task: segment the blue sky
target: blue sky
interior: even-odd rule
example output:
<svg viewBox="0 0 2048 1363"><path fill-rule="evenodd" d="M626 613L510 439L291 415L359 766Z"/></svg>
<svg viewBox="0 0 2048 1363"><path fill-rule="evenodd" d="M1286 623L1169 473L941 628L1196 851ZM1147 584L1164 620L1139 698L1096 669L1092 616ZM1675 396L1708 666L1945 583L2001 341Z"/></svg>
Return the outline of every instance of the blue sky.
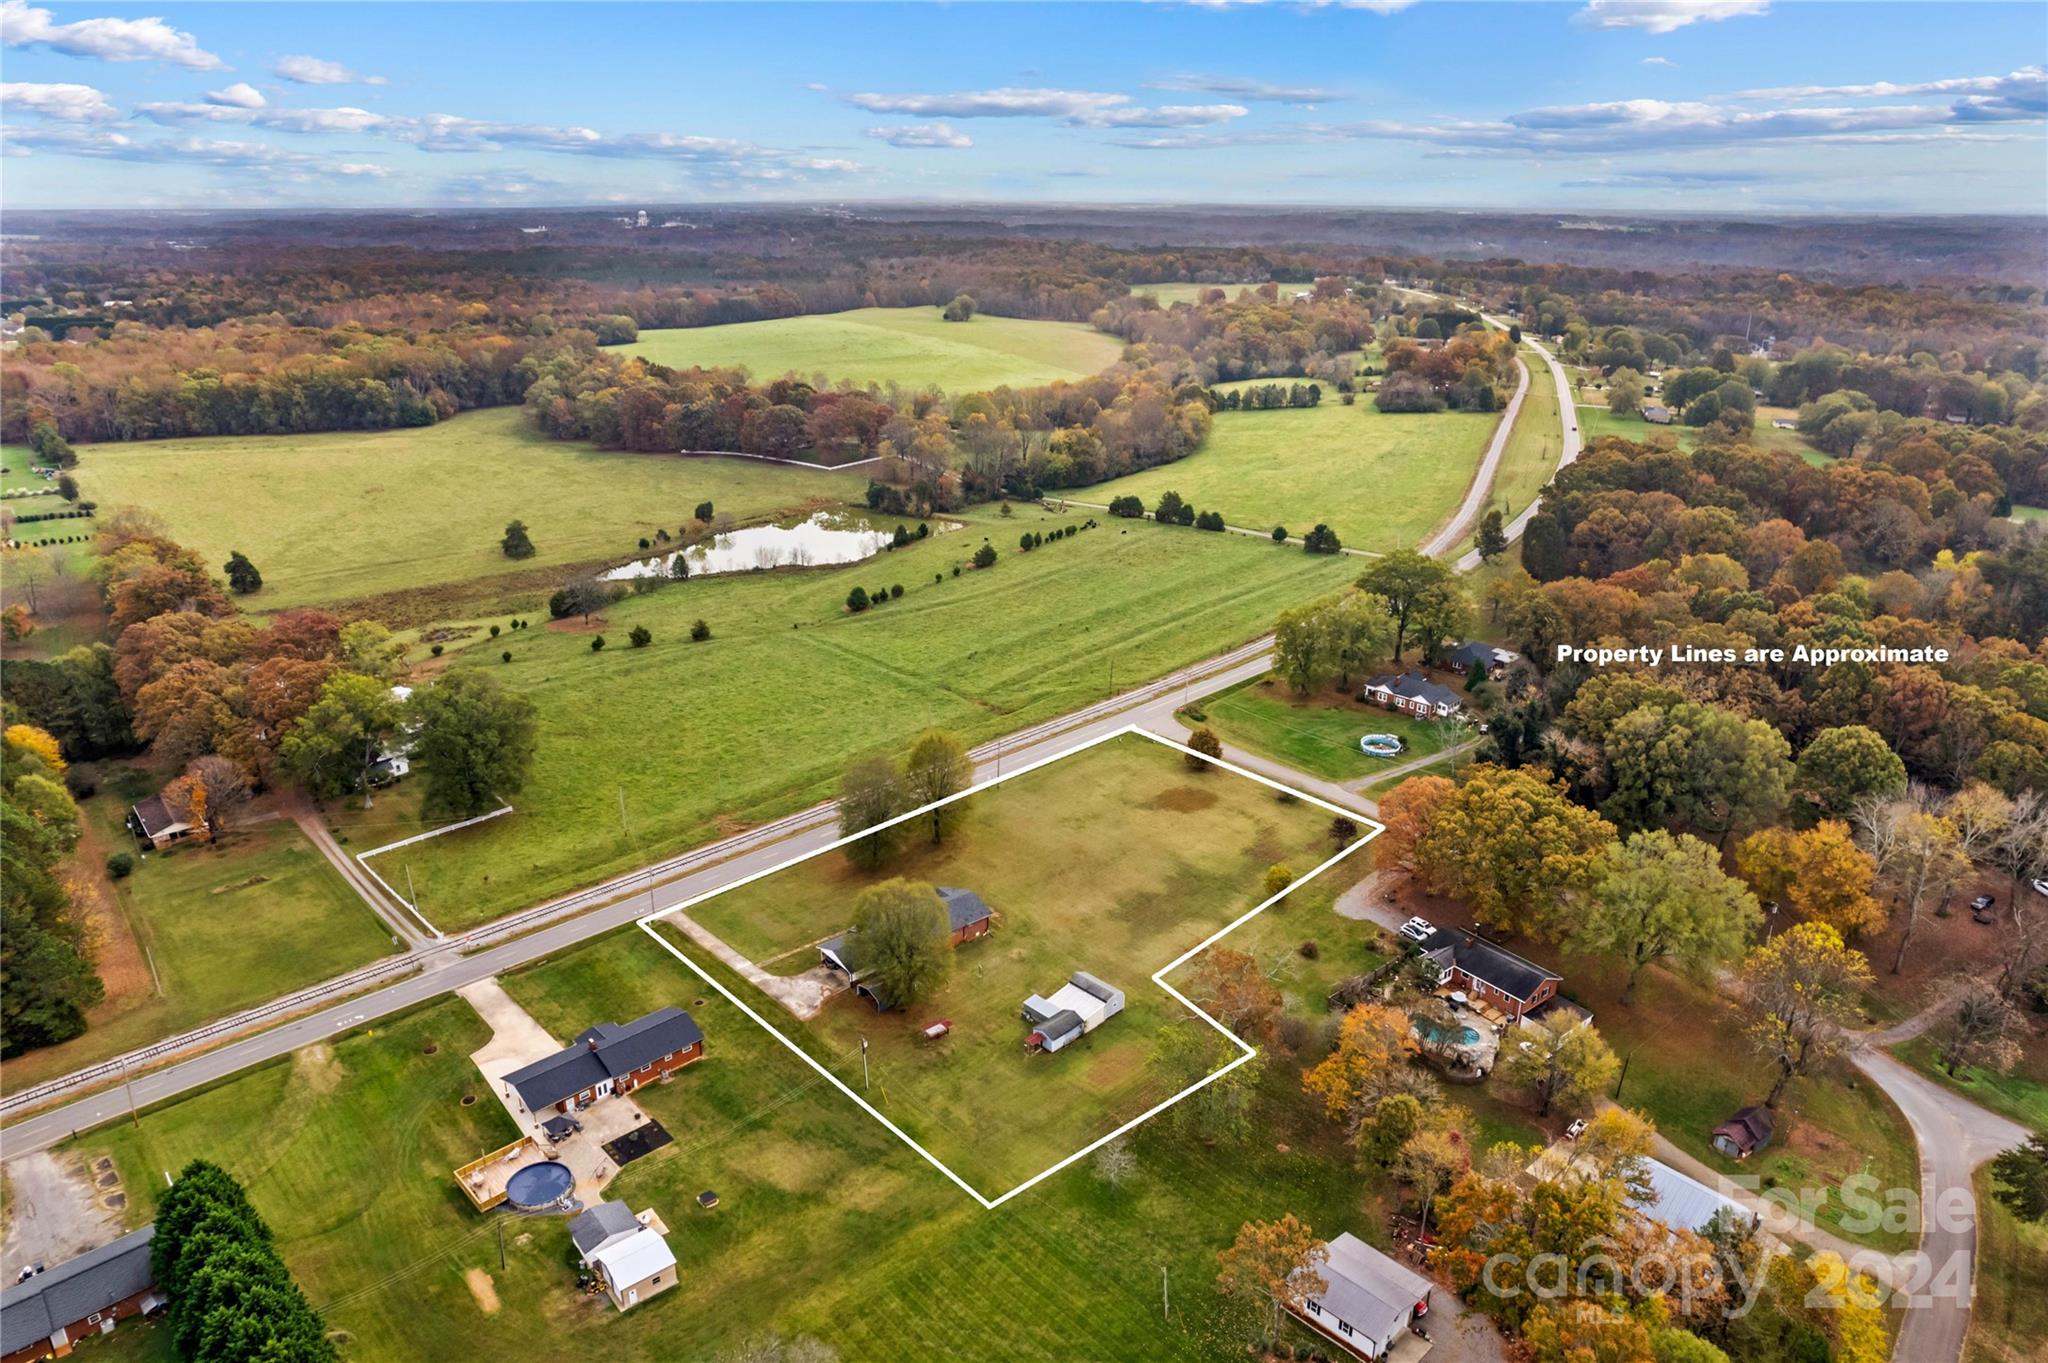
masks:
<svg viewBox="0 0 2048 1363"><path fill-rule="evenodd" d="M0 170L11 207L131 207L659 204L742 199L1296 203L1688 212L2042 212L2048 208L2048 4L1788 3L1784 0L1582 0L1508 5L1452 2L805 5L239 3L121 6L0 0Z"/></svg>

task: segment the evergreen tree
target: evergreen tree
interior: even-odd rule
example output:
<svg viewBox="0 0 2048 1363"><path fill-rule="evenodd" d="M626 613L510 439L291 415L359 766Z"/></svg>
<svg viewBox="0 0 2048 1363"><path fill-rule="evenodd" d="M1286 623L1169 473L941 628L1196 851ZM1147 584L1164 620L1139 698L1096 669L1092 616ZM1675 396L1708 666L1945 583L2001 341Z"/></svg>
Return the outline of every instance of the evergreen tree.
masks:
<svg viewBox="0 0 2048 1363"><path fill-rule="evenodd" d="M250 594L260 590L263 581L259 569L238 549L232 551L224 568L231 590L238 595Z"/></svg>

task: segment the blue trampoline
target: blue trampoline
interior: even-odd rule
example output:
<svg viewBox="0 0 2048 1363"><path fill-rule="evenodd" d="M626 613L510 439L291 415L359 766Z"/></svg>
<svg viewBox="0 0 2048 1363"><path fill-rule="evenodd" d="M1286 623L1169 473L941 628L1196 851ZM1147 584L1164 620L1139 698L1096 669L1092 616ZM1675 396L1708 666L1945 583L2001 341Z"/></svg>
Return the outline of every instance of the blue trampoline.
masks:
<svg viewBox="0 0 2048 1363"><path fill-rule="evenodd" d="M568 1197L574 1190L574 1175L567 1165L548 1160L523 1167L512 1174L506 1185L506 1202L515 1208L528 1210L550 1207Z"/></svg>

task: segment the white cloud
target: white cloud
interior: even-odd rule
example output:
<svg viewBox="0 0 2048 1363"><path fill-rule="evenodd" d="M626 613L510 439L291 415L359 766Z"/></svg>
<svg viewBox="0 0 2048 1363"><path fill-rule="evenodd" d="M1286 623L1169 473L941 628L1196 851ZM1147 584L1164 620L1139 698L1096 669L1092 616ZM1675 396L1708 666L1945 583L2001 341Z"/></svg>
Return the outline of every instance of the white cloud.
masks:
<svg viewBox="0 0 2048 1363"><path fill-rule="evenodd" d="M333 165L330 169L334 174L351 177L385 178L393 174L390 168L376 163L354 162L346 162Z"/></svg>
<svg viewBox="0 0 2048 1363"><path fill-rule="evenodd" d="M1058 89L1006 87L980 91L899 94L859 93L849 96L847 102L870 112L961 118L1036 117L1053 119L1073 127L1111 128L1203 126L1242 117L1250 111L1237 104L1137 106L1128 94Z"/></svg>
<svg viewBox="0 0 2048 1363"><path fill-rule="evenodd" d="M1345 99L1343 91L1322 87L1278 84L1247 78L1192 74L1182 74L1150 82L1150 88L1173 91L1214 94L1235 100L1303 105L1312 105Z"/></svg>
<svg viewBox="0 0 2048 1363"><path fill-rule="evenodd" d="M1070 120L1131 102L1131 97L1123 94L1039 88L1009 88L942 94L903 94L856 93L848 97L848 102L870 112L963 118L984 117L1043 117Z"/></svg>
<svg viewBox="0 0 2048 1363"><path fill-rule="evenodd" d="M174 29L158 16L135 19L93 18L58 25L49 10L31 6L24 0L5 0L0 3L0 43L7 47L41 46L72 56L117 62L158 61L198 71L224 70L227 64L218 57L200 48L192 34Z"/></svg>
<svg viewBox="0 0 2048 1363"><path fill-rule="evenodd" d="M0 107L10 111L28 112L59 121L77 123L111 121L119 118L118 112L100 91L88 85L63 83L44 84L22 83L0 83Z"/></svg>
<svg viewBox="0 0 2048 1363"><path fill-rule="evenodd" d="M1768 12L1770 0L1588 0L1588 4L1574 16L1574 22L1597 29L1639 29L1655 34L1665 34L1699 22L1716 22L1738 17L1761 15Z"/></svg>
<svg viewBox="0 0 2048 1363"><path fill-rule="evenodd" d="M1882 82L1835 86L1812 85L1753 89L1740 92L1738 98L1757 100L1784 100L1889 98L1952 94L2007 101L2048 113L2048 68L2034 64L2003 75L1943 79L1908 83Z"/></svg>
<svg viewBox="0 0 2048 1363"><path fill-rule="evenodd" d="M384 77L363 75L340 63L305 55L288 55L278 59L273 68L274 73L281 78L298 84L317 85L361 84L368 85L383 85L387 83Z"/></svg>
<svg viewBox="0 0 2048 1363"><path fill-rule="evenodd" d="M1676 63L1668 58L1661 56L1649 56L1641 59L1641 64L1662 67L1675 67Z"/></svg>
<svg viewBox="0 0 2048 1363"><path fill-rule="evenodd" d="M865 135L901 148L943 148L964 149L974 146L972 138L944 122L927 123L865 129Z"/></svg>
<svg viewBox="0 0 2048 1363"><path fill-rule="evenodd" d="M265 96L254 87L244 82L237 82L218 90L209 92L204 96L207 103L218 106L249 109L263 107L267 102Z"/></svg>

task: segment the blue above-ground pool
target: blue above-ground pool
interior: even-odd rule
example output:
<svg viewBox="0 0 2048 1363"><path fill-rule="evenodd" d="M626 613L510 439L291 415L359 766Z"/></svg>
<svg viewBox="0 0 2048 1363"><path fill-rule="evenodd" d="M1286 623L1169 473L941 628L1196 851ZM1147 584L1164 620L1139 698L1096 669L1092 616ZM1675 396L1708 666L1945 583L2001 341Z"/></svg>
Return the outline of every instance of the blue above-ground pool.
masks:
<svg viewBox="0 0 2048 1363"><path fill-rule="evenodd" d="M512 1206L521 1209L536 1209L550 1206L569 1196L574 1188L574 1175L570 1168L561 1162L547 1161L524 1166L511 1175L506 1186L506 1202Z"/></svg>

